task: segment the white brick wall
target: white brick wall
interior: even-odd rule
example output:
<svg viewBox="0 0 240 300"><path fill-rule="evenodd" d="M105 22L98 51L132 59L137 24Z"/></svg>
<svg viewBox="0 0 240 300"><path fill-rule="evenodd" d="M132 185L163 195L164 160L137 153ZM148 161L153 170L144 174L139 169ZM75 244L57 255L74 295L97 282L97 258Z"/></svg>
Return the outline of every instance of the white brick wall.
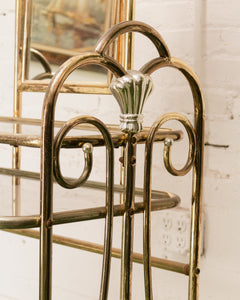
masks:
<svg viewBox="0 0 240 300"><path fill-rule="evenodd" d="M136 0L136 19L147 23L158 29L168 45L172 55L182 59L195 69L201 80L206 103L206 129L205 140L208 144L205 149L203 209L204 209L204 255L201 260L200 300L234 300L239 298L240 263L239 265L240 239L239 231L240 225L239 179L240 173L239 147L240 108L239 83L240 51L240 20L239 15L240 3L235 0L204 0ZM1 240L0 261L0 299L28 300L37 299L37 242L5 233L0 233ZM96 256L57 246L54 249L54 299L97 299L97 276L100 272ZM177 72L171 71L158 72L153 77L156 86L154 94L145 107L145 120L148 125L161 114L170 111L179 111L192 117L192 102L189 90ZM0 3L0 97L1 115L12 115L12 103L14 40L14 0ZM155 299L166 300L187 300L187 278L176 274L154 269L154 291ZM190 188L185 188L190 177L177 179L162 172L161 157L157 154L155 160L153 187L180 193L182 200L182 205L188 208L190 201ZM106 122L115 121L118 116L117 104L112 102L110 97L91 97L89 111ZM144 39L136 37L135 62L138 68L156 53ZM78 96L68 97L68 101L60 100L57 112L58 117L67 118L83 111L78 107ZM144 299L143 290L142 267L134 266L134 299ZM113 269L110 292L110 299L118 299L119 281L119 262L113 259ZM82 238L88 238L95 230L94 223L91 231L86 224L74 231L73 226L65 226L66 233ZM39 117L41 109L36 106L36 99L29 96L25 101L24 115ZM86 276L81 272L88 257L95 262L98 267L92 266L90 272ZM114 238L119 235L120 227L115 225ZM57 193L65 198L67 194L60 188ZM92 178L99 178L102 172L98 170ZM39 187L36 183L31 189L31 195ZM1 146L3 161L6 152ZM70 270L74 270L72 275L65 275ZM179 154L175 161L183 159ZM32 165L31 168L38 169L37 165ZM24 182L24 192L28 190ZM139 185L143 178L138 178ZM87 280L92 277L92 284ZM59 274L62 266L63 274ZM86 233L84 237L80 233Z"/></svg>

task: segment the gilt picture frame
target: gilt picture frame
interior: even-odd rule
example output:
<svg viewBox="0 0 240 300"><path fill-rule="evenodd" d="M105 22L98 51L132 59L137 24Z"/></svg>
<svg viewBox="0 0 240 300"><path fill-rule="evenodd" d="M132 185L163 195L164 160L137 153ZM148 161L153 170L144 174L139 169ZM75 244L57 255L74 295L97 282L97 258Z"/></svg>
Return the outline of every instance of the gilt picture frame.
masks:
<svg viewBox="0 0 240 300"><path fill-rule="evenodd" d="M16 90L24 92L45 92L50 79L39 80L38 76L32 77L30 72L32 58L31 49L39 51L48 60L56 66L60 65L67 59L72 56L81 53L92 51L97 40L96 31L99 31L100 35L110 27L120 22L133 19L134 7L134 0L94 0L86 1L85 12L86 10L91 25L80 23L80 25L74 25L74 17L70 18L64 5L64 0L55 1L47 0L16 0L16 7L17 11L16 18L16 37L15 74ZM91 82L76 82L69 80L62 88L61 92L73 93L109 94L109 89L108 87L111 76L108 74L105 82L91 80ZM123 64L131 65L132 42L129 36L115 43L112 48L112 55ZM57 40L53 36L53 31L60 31L65 26L68 30L68 39L62 34L61 39L65 42L59 47L58 43L55 46L48 43L40 43L39 39L42 35L47 41L51 38ZM34 10L36 5L33 1L37 1L38 6L43 8L42 16L46 16L45 20L49 19L51 23L43 25L36 22L36 13ZM97 18L93 13L91 7L95 5L101 11ZM75 45L73 40L71 47L67 47L72 36L74 41L74 37L80 36ZM83 39L83 34L79 34L85 30L85 38L84 43L80 40ZM57 17L60 23L65 19L65 24L56 24ZM82 1L71 0L73 5ZM44 34L42 30L48 27L48 32ZM100 23L99 29L95 29L98 22ZM59 8L64 9L64 11L61 15ZM60 6L50 6L55 3ZM92 70L97 72L99 70ZM79 16L84 12L82 11Z"/></svg>

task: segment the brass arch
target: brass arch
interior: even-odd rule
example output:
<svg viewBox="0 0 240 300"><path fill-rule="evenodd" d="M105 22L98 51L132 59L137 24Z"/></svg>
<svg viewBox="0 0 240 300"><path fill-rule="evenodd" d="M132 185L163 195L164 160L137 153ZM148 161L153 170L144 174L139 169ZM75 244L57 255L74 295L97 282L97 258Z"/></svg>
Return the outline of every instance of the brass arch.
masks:
<svg viewBox="0 0 240 300"><path fill-rule="evenodd" d="M196 140L194 130L189 120L185 116L178 113L166 113L157 119L154 123L150 130L146 141L145 152L144 175L144 204L145 208L144 213L143 248L144 258L144 267L145 289L145 295L146 299L153 299L152 286L151 258L151 195L151 191L150 187L151 185L152 153L154 140L158 129L166 122L170 120L175 120L180 122L185 128L187 132L189 139L189 149L187 161L182 169L180 170L175 169L171 163L170 152L171 145L164 145L164 163L167 170L173 175L178 176L182 176L187 174L191 169L194 163L196 151Z"/></svg>
<svg viewBox="0 0 240 300"><path fill-rule="evenodd" d="M133 32L137 32L141 33L151 40L155 46L160 56L161 57L170 58L171 55L167 46L161 35L155 29L148 25L142 22L136 21L126 21L128 22L123 22L118 24L114 26L102 36L102 37L98 42L96 47L95 50L102 55L105 55L106 51L111 43L118 37L123 34L126 33Z"/></svg>
<svg viewBox="0 0 240 300"><path fill-rule="evenodd" d="M40 232L41 239L40 246L41 251L40 262L42 266L40 273L40 300L44 300L49 299L49 291L51 291L51 267L52 245L51 241L52 237L53 206L52 194L53 192L53 156L54 136L53 132L54 128L54 118L56 102L61 88L64 82L71 73L76 69L81 66L89 64L95 64L100 65L109 70L117 77L123 76L127 73L122 66L113 59L108 57L104 57L95 52L91 52L83 55L76 56L71 58L62 65L55 74L50 82L45 96L42 114L42 125L41 170L41 197L40 195L42 217L41 221ZM108 181L108 191L106 194L106 198L110 199L112 197L113 175L113 146L111 140L111 145L107 142L107 147L109 155L108 162L108 168L107 172L112 174L107 177ZM108 232L109 222L112 222L112 216L111 205L108 205L108 213L105 220L105 228L106 232L105 237L106 245L105 249L109 249L111 236L111 232ZM107 295L109 278L109 272L103 272L100 295L100 300L105 300ZM105 258L110 259L105 250L106 255L103 262L103 269L108 270L110 265ZM94 123L104 135L108 135L107 129L100 129L99 121Z"/></svg>
<svg viewBox="0 0 240 300"><path fill-rule="evenodd" d="M167 60L162 58L157 58L152 60L143 66L140 71L144 73L150 74L159 69L166 67L171 67L180 71L186 78L190 86L192 93L194 104L194 127L196 139L196 155L193 167L193 172L192 179L193 177L192 192L192 208L191 215L192 213L190 252L189 287L189 299L198 299L199 289L200 257L199 251L200 247L201 218L202 200L202 183L203 163L204 141L204 102L198 79L194 72L183 62L179 59L175 58L171 58L171 60Z"/></svg>

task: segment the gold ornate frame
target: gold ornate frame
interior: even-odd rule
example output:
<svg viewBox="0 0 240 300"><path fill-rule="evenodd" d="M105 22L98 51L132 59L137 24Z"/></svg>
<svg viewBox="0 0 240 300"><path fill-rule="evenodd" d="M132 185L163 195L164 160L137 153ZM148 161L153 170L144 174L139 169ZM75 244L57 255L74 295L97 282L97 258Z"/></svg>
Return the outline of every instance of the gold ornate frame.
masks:
<svg viewBox="0 0 240 300"><path fill-rule="evenodd" d="M16 17L15 60L15 89L19 92L45 92L49 83L39 80L29 80L28 78L30 45L31 27L31 20L32 0L16 0ZM109 18L109 25L112 26L123 21L133 20L135 0L113 0L110 11L111 11ZM103 94L108 94L109 92L108 85L109 87L109 80L105 84L92 82L79 84L75 82L69 82L65 83L60 92L69 93L80 93ZM119 42L114 46L113 51L114 55L119 62L125 66L131 67L132 56L132 40L130 34L124 38L121 38ZM47 65L41 55L37 53L39 59L42 64L46 72Z"/></svg>

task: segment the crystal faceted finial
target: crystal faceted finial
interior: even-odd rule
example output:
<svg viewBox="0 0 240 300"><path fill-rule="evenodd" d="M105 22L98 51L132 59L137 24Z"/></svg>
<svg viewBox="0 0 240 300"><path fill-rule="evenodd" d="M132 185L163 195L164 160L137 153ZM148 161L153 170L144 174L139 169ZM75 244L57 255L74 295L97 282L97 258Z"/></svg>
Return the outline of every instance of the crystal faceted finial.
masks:
<svg viewBox="0 0 240 300"><path fill-rule="evenodd" d="M145 101L152 92L153 86L151 78L148 74L144 74L138 71L129 71L127 75L124 76L112 81L110 85L110 89L113 95L116 99L119 105L121 110L120 121L120 129L124 132L129 132L136 133L142 131L142 123L143 117L142 112Z"/></svg>

